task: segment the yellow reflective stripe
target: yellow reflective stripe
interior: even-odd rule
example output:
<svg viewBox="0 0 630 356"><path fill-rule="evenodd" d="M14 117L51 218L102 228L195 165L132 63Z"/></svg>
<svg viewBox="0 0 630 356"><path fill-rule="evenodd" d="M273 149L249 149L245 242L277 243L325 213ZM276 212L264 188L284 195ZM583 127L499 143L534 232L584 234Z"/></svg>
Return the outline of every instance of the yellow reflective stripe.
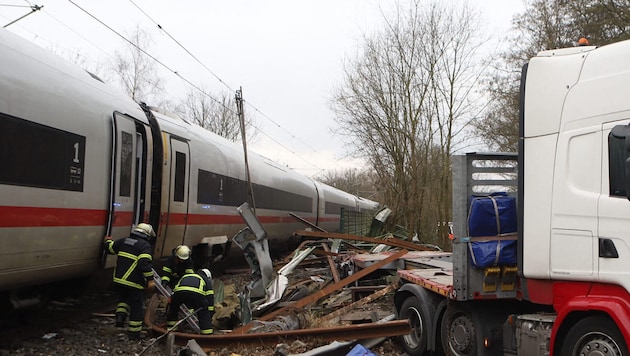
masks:
<svg viewBox="0 0 630 356"><path fill-rule="evenodd" d="M213 334L213 329L203 329L202 331L201 329L201 334L207 335L208 334Z"/></svg>
<svg viewBox="0 0 630 356"><path fill-rule="evenodd" d="M210 311L214 311L214 306L208 306L207 310Z"/></svg>
<svg viewBox="0 0 630 356"><path fill-rule="evenodd" d="M127 252L121 251L119 252L119 256L127 258L134 260L134 261L138 259L138 256L132 254Z"/></svg>
<svg viewBox="0 0 630 356"><path fill-rule="evenodd" d="M138 259L145 258L149 259L149 261L152 261L152 256L149 254L143 253L138 256Z"/></svg>
<svg viewBox="0 0 630 356"><path fill-rule="evenodd" d="M121 251L118 255L121 257L127 258L132 260L133 262L121 278L125 280L127 280L129 276L135 268L137 265L137 259L138 257L132 254L125 252Z"/></svg>
<svg viewBox="0 0 630 356"><path fill-rule="evenodd" d="M125 303L119 303L117 307L115 312L117 313L121 312L122 313L128 314L129 312L129 305Z"/></svg>
<svg viewBox="0 0 630 356"><path fill-rule="evenodd" d="M131 321L130 319L128 326L128 331L131 332L140 332L142 329L142 321Z"/></svg>
<svg viewBox="0 0 630 356"><path fill-rule="evenodd" d="M144 286L137 283L132 282L124 279L118 278L114 278L113 281L117 283L121 284L138 289L144 289Z"/></svg>
<svg viewBox="0 0 630 356"><path fill-rule="evenodd" d="M166 266L163 266L162 270L165 272L170 273L172 273L172 269Z"/></svg>
<svg viewBox="0 0 630 356"><path fill-rule="evenodd" d="M198 288L191 287L187 286L182 286L178 285L175 289L174 291L190 291L192 292L204 294L203 291Z"/></svg>
<svg viewBox="0 0 630 356"><path fill-rule="evenodd" d="M106 241L108 252L109 250L109 254L115 254L115 251L113 249L114 241L112 240L108 240Z"/></svg>
<svg viewBox="0 0 630 356"><path fill-rule="evenodd" d="M122 277L123 279L127 280L130 275L135 269L137 265L137 261L134 261L130 266L128 269Z"/></svg>
<svg viewBox="0 0 630 356"><path fill-rule="evenodd" d="M194 270L189 268L190 269L185 269L184 273L187 274L194 274Z"/></svg>

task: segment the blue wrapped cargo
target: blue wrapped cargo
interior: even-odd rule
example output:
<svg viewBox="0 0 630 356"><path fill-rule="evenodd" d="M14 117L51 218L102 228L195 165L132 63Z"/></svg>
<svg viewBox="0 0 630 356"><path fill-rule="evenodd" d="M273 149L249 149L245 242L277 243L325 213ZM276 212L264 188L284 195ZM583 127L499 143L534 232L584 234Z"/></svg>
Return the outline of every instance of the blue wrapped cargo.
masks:
<svg viewBox="0 0 630 356"><path fill-rule="evenodd" d="M517 209L516 198L507 194L502 192L484 196L473 196L471 201L468 219L468 228L470 237L498 236L517 232Z"/></svg>

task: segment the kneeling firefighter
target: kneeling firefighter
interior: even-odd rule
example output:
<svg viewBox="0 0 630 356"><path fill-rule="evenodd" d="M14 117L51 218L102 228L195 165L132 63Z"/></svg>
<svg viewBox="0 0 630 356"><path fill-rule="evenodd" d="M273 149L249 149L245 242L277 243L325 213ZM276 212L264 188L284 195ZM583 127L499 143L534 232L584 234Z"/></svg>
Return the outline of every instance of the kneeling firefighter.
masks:
<svg viewBox="0 0 630 356"><path fill-rule="evenodd" d="M169 328L174 326L178 320L178 313L180 309L180 305L184 304L190 309L196 310L200 308L197 315L199 322L199 326L202 334L208 335L213 333L212 319L214 314L214 293L212 285L212 277L211 272L207 269L201 269L196 273L184 274L174 288L167 314L167 325Z"/></svg>

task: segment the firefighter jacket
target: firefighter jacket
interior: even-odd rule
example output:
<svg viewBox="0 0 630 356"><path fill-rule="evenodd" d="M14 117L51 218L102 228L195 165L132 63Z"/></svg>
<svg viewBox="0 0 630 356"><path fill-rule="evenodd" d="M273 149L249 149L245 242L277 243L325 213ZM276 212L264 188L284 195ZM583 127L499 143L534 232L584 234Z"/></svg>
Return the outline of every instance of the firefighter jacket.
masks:
<svg viewBox="0 0 630 356"><path fill-rule="evenodd" d="M180 278L186 274L194 274L193 262L191 258L189 258L186 260L182 260L173 255L168 258L162 269L163 274L161 278L163 284L170 285L172 286L178 283Z"/></svg>
<svg viewBox="0 0 630 356"><path fill-rule="evenodd" d="M138 233L132 232L130 236L126 238L122 238L115 241L109 239L105 241L105 249L110 254L116 254L118 256L113 279L114 283L142 290L146 287L146 281L151 279L153 275L152 268L152 249L150 244L143 236Z"/></svg>
<svg viewBox="0 0 630 356"><path fill-rule="evenodd" d="M198 274L194 273L190 274L185 274L180 280L173 290L173 293L183 292L183 291L195 293L205 297L207 301L208 305L208 311L214 312L214 292L212 286L212 282L207 280Z"/></svg>

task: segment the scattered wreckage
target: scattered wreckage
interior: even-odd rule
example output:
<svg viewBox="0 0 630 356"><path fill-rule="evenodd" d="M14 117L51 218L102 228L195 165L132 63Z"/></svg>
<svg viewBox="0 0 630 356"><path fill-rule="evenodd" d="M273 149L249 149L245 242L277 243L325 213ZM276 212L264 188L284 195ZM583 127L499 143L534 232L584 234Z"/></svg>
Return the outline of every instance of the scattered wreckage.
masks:
<svg viewBox="0 0 630 356"><path fill-rule="evenodd" d="M167 329L158 321L158 312L164 303L157 295L153 296L148 306L144 321L155 334L160 335L157 340L167 337L166 349L186 345L191 350L203 350L234 345L272 345L287 340L311 337L335 342L324 349L338 347L348 349L360 341L362 345L377 345L387 338L409 334L411 330L408 320L396 320L391 310L379 311L371 307L369 311L352 315L356 308L370 304L395 290L397 280L395 274L373 273L393 264L410 251L436 251L435 247L408 242L394 237L378 238L357 235L326 232L295 215L290 215L306 224L310 230L295 231L294 236L306 239L282 265L274 266L270 256L265 230L248 205L244 203L237 210L248 225L232 239L243 251L251 270L251 280L238 295L238 308L228 308L222 314L221 307L228 294L221 283L215 286L215 319L231 320L236 312L239 322L232 330L208 335L201 335L194 333L198 328L194 314L186 308L182 308L180 324L181 330ZM390 256L358 269L354 267L353 256L383 251L391 249ZM383 221L391 211L384 209L376 215L370 230ZM380 275L372 285L358 285L373 274ZM305 272L310 275L297 277L298 281L290 284L290 276ZM341 325L339 320L344 315L349 316L349 325ZM162 293L167 296L169 292L156 283ZM344 243L347 248L342 251Z"/></svg>

